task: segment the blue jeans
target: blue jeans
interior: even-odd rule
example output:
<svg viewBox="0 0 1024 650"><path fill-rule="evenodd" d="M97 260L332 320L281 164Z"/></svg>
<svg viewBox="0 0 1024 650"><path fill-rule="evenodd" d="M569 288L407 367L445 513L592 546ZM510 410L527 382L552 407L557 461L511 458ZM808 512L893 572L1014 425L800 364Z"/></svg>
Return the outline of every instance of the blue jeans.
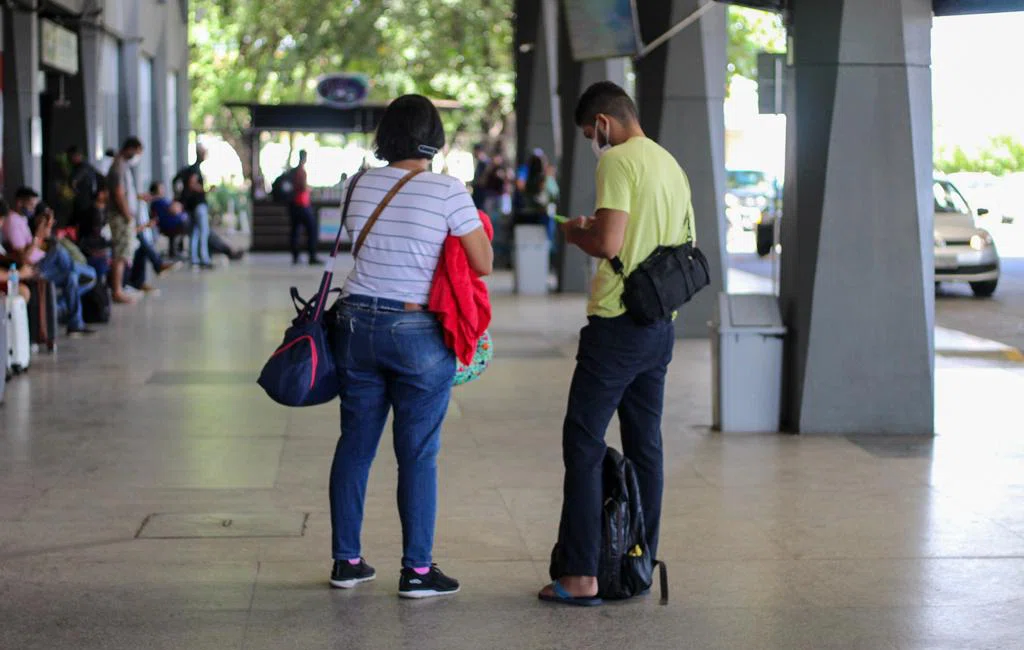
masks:
<svg viewBox="0 0 1024 650"><path fill-rule="evenodd" d="M43 259L36 265L40 273L46 280L54 283L58 290L58 302L59 310L66 315L68 328L77 329L84 327L81 306L81 297L95 286L97 276L96 272L91 266L76 263L62 246L55 243Z"/></svg>
<svg viewBox="0 0 1024 650"><path fill-rule="evenodd" d="M334 354L341 380L341 436L336 449L330 477L330 500L333 535L332 554L337 561L361 557L360 535L368 476L389 412L394 412L394 447L398 463L398 506L403 532L403 567L428 567L431 563L437 504L437 462L442 424L447 412L456 365L454 354L446 345L436 316L427 312L406 312L401 303L357 295L345 298L335 320Z"/></svg>
<svg viewBox="0 0 1024 650"><path fill-rule="evenodd" d="M204 203L196 207L191 216L192 221L191 242L191 261L193 265L206 264L210 264L209 242L210 234L210 223L208 205Z"/></svg>
<svg viewBox="0 0 1024 650"><path fill-rule="evenodd" d="M674 329L669 320L645 327L636 325L628 315L615 318L591 318L582 332L563 430L563 458L565 466L564 496L559 538L564 550L566 575L596 576L599 560L603 495L602 467L606 449L606 430L615 412L619 414L623 453L634 464L638 480L650 553L656 559L663 485L663 457L661 427L666 373L673 353Z"/></svg>
<svg viewBox="0 0 1024 650"><path fill-rule="evenodd" d="M136 289L142 289L146 281L146 261L150 263L155 271L159 272L164 263L163 259L152 243L151 238L151 232L144 232L137 235L139 245L134 256L129 280L128 284Z"/></svg>

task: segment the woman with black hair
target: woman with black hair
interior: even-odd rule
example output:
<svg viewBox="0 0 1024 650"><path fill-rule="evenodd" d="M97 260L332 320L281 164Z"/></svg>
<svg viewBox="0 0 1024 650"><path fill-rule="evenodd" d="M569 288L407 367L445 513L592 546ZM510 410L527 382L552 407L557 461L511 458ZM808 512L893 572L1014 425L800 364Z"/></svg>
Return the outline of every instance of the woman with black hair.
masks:
<svg viewBox="0 0 1024 650"><path fill-rule="evenodd" d="M335 325L334 354L341 380L341 433L331 470L330 491L334 564L330 581L333 587L352 588L377 576L361 555L360 536L368 475L389 413L393 413L394 446L398 462L398 505L403 531L403 552L399 588L400 598L423 598L455 594L460 585L431 562L437 499L437 464L441 427L447 411L456 364L454 353L447 347L438 319L425 308L445 240L451 235L460 239L474 273L489 275L494 261L490 243L469 193L458 179L429 172L432 159L446 144L439 113L427 98L410 94L394 101L384 113L376 135L376 156L389 164L357 175L345 182L346 194L354 183L344 226L354 241L355 264L330 318Z"/></svg>

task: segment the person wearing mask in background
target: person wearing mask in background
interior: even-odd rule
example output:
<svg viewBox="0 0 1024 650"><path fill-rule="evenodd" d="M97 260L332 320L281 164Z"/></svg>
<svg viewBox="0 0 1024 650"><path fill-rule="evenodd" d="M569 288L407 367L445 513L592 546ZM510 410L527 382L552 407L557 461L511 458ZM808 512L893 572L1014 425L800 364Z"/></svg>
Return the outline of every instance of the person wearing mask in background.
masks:
<svg viewBox="0 0 1024 650"><path fill-rule="evenodd" d="M110 282L113 302L120 304L134 304L136 299L125 291L126 270L133 258L137 241L137 212L139 208L139 198L134 176L133 169L141 159L143 145L137 137L132 136L126 139L107 176L107 184L111 197L111 213L109 217L113 252Z"/></svg>
<svg viewBox="0 0 1024 650"><path fill-rule="evenodd" d="M307 247L309 264L313 266L323 264L317 257L316 251L318 236L316 229L316 220L311 207L311 194L308 183L308 177L306 165L308 156L306 150L300 150L299 155L299 163L293 172L294 194L292 201L289 207L290 219L290 239L293 264L299 264L300 260L299 232L300 228L305 229L307 240Z"/></svg>
<svg viewBox="0 0 1024 650"><path fill-rule="evenodd" d="M205 188L205 182L202 172L201 167L207 156L207 149L199 144L196 149L196 162L184 170L183 179L182 203L191 220L191 262L194 269L201 269L208 270L214 268L211 263L209 244L211 228L209 210Z"/></svg>
<svg viewBox="0 0 1024 650"><path fill-rule="evenodd" d="M563 506L558 539L562 549L562 574L538 594L542 600L571 605L599 605L597 577L601 542L602 468L606 453L605 432L614 414L619 413L623 454L635 467L650 554L656 561L664 475L661 427L667 369L672 357L676 331L670 318L648 325L639 325L627 314L623 302L624 280L660 246L677 246L694 239L694 219L688 178L674 157L656 142L646 137L639 123L636 106L625 90L610 82L598 82L587 89L578 102L574 121L598 155L595 216L577 218L561 226L568 242L600 261L588 305L588 323L581 332L576 368L571 383L562 440L564 466ZM621 275L614 270L611 260L618 259L623 266Z"/></svg>

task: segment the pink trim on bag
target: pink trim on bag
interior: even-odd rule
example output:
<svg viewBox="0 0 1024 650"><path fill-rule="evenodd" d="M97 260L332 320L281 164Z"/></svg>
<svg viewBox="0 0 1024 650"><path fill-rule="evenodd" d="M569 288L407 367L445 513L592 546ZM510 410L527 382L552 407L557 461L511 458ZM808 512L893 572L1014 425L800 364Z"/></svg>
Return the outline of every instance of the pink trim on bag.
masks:
<svg viewBox="0 0 1024 650"><path fill-rule="evenodd" d="M308 339L311 347L312 367L310 386L310 390L314 389L315 383L316 373L318 365L318 355L313 337L309 335L303 335L282 346L272 354L272 358L281 354L305 339Z"/></svg>

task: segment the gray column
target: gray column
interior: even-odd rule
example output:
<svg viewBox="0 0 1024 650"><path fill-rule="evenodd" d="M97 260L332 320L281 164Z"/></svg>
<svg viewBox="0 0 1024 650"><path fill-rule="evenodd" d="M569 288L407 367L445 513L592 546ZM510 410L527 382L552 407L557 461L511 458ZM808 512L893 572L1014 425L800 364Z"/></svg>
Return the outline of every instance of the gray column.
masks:
<svg viewBox="0 0 1024 650"><path fill-rule="evenodd" d="M80 73L82 77L84 100L83 105L86 127L86 155L90 160L98 158L102 153L104 143L99 141L98 137L101 126L101 111L102 99L100 91L101 65L101 37L102 31L98 28L83 22L80 32L80 46L81 58Z"/></svg>
<svg viewBox="0 0 1024 650"><path fill-rule="evenodd" d="M724 104L726 85L726 7L722 5L714 9L639 62L637 66L637 99L644 131L673 154L687 173L691 186L698 244L710 262L712 284L682 309L676 331L682 336L702 338L707 336L707 324L717 303L717 294L726 289L726 231L724 211L725 177L725 143ZM652 41L673 25L690 15L704 3L697 0L673 0L672 2L650 3L640 13L644 41Z"/></svg>
<svg viewBox="0 0 1024 650"><path fill-rule="evenodd" d="M6 183L10 189L24 184L42 191L40 99L39 62L39 39L38 18L35 13L15 6L8 15L11 20L5 21L4 58L5 75L4 110L4 154L8 167L5 171Z"/></svg>
<svg viewBox="0 0 1024 650"><path fill-rule="evenodd" d="M176 170L175 163L171 158L167 145L167 134L169 128L173 128L177 125L168 125L167 112L166 108L168 99L167 94L168 52L166 31L161 33L159 42L153 62L153 103L154 109L153 122L154 142L147 143L146 147L153 147L155 165L153 172L153 179L161 179L168 184Z"/></svg>
<svg viewBox="0 0 1024 650"><path fill-rule="evenodd" d="M124 23L127 33L121 47L120 72L120 92L119 96L121 137L118 142L129 136L138 136L140 127L139 112L139 70L141 54L141 37L139 27L139 2L131 2L127 7L128 14ZM153 143L143 142L144 146L148 147Z"/></svg>
<svg viewBox="0 0 1024 650"><path fill-rule="evenodd" d="M574 121L575 106L582 92L593 83L604 80L610 80L624 87L626 69L624 59L610 59L579 64L563 65L561 69L574 68L578 70L574 84L567 83L564 75L559 86L561 94L563 140L564 152L559 177L562 194L560 205L563 214L572 217L594 214L596 200L595 178L597 163L589 141L585 139ZM596 262L576 246L564 246L560 265L559 288L560 292L577 293L588 293Z"/></svg>
<svg viewBox="0 0 1024 650"><path fill-rule="evenodd" d="M529 95L530 104L528 121L519 125L526 135L518 154L520 161L525 161L533 149L542 148L550 160L555 161L560 157L560 147L557 143L556 134L560 129L557 101L553 101L555 90L551 72L557 70L557 42L554 38L554 34L547 23L557 15L553 0L542 0L540 4L540 18L537 23L533 41L531 74L528 82L531 87Z"/></svg>
<svg viewBox="0 0 1024 650"><path fill-rule="evenodd" d="M178 85L177 105L178 111L177 135L179 160L175 164L177 169L184 165L189 157L188 153L189 135L191 131L190 120L191 96L188 70L187 49L179 66L177 75Z"/></svg>
<svg viewBox="0 0 1024 650"><path fill-rule="evenodd" d="M796 0L792 5L793 83L789 101L785 215L782 221L781 303L790 334L788 339L784 408L789 428L811 433L930 434L934 430L934 299L930 34L932 11L930 0Z"/></svg>

